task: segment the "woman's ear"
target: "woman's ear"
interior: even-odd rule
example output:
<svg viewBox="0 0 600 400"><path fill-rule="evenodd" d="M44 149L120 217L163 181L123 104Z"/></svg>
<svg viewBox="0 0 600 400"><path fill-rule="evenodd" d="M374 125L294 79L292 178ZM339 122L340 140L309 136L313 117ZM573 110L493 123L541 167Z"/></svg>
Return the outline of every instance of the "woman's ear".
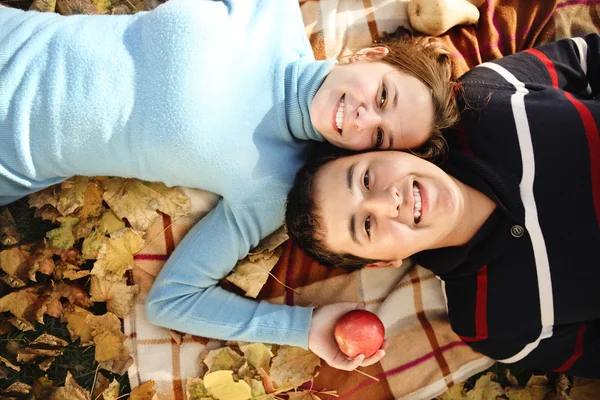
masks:
<svg viewBox="0 0 600 400"><path fill-rule="evenodd" d="M401 259L397 260L385 261L380 261L366 265L365 268L388 268L392 267L394 268L402 266L403 260Z"/></svg>
<svg viewBox="0 0 600 400"><path fill-rule="evenodd" d="M350 57L349 61L350 63L354 62L363 61L376 61L381 59L389 53L389 49L387 47L380 46L374 47L363 48L359 50Z"/></svg>

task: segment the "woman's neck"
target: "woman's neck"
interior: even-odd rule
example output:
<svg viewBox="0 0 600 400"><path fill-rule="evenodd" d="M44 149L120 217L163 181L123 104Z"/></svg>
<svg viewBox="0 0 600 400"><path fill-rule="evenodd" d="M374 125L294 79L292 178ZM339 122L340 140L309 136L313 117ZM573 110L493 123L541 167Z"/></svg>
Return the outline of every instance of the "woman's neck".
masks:
<svg viewBox="0 0 600 400"><path fill-rule="evenodd" d="M496 203L483 193L461 182L452 176L462 194L464 201L460 225L457 230L453 232L452 238L453 246L459 246L464 245L470 241L476 234L496 208Z"/></svg>

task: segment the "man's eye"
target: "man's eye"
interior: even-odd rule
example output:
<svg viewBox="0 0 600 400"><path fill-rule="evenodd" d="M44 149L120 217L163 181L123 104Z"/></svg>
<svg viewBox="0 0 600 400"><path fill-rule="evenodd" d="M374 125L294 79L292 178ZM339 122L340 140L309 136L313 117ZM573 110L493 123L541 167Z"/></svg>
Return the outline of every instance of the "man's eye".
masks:
<svg viewBox="0 0 600 400"><path fill-rule="evenodd" d="M383 142L383 138L384 136L383 131L379 126L377 129L377 136L375 146L375 148L379 148L382 146Z"/></svg>
<svg viewBox="0 0 600 400"><path fill-rule="evenodd" d="M371 226L370 216L365 219L365 230L368 237L370 238L371 234L370 230Z"/></svg>
<svg viewBox="0 0 600 400"><path fill-rule="evenodd" d="M387 90L385 86L385 84L382 88L380 100L379 105L382 106L385 104L387 97Z"/></svg>
<svg viewBox="0 0 600 400"><path fill-rule="evenodd" d="M369 184L370 180L369 177L369 173L370 172L366 171L363 177L363 183L366 189L369 190L370 190Z"/></svg>

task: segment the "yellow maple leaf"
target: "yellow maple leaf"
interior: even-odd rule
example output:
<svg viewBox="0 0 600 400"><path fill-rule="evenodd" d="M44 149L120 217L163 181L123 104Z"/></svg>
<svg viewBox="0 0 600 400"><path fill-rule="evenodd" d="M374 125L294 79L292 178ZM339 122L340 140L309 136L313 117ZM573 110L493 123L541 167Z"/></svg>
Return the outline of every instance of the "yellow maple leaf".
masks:
<svg viewBox="0 0 600 400"><path fill-rule="evenodd" d="M110 234L126 227L125 223L115 214L111 210L107 210L102 216L99 224L97 230L104 234Z"/></svg>
<svg viewBox="0 0 600 400"><path fill-rule="evenodd" d="M58 193L58 200L56 206L57 210L64 216L72 213L84 205L85 194L89 180L89 178L81 176L76 176L63 181L60 185L60 190Z"/></svg>
<svg viewBox="0 0 600 400"><path fill-rule="evenodd" d="M209 372L212 372L222 370L237 370L244 364L244 360L242 356L238 354L228 346L209 351L206 356L204 362L207 366Z"/></svg>
<svg viewBox="0 0 600 400"><path fill-rule="evenodd" d="M299 347L287 346L281 346L277 352L277 355L273 358L270 372L270 376L276 388L294 388L299 386L305 382L314 378L315 369L321 365L320 358L310 351Z"/></svg>
<svg viewBox="0 0 600 400"><path fill-rule="evenodd" d="M82 220L94 217L98 217L104 213L106 209L103 204L103 200L102 198L104 191L102 187L99 183L93 181L88 183L87 184L84 193L82 206L77 211L76 216Z"/></svg>
<svg viewBox="0 0 600 400"><path fill-rule="evenodd" d="M28 287L23 289L12 292L0 298L0 312L9 312L19 319L27 319L26 315L31 306L38 300L39 287Z"/></svg>
<svg viewBox="0 0 600 400"><path fill-rule="evenodd" d="M236 382L233 377L233 372L230 370L224 370L220 371L217 371L204 375L204 385L210 394L217 400L247 400L252 398L252 391L250 386L246 382L242 381Z"/></svg>
<svg viewBox="0 0 600 400"><path fill-rule="evenodd" d="M211 395L205 387L202 378L188 378L186 382L186 394L188 400L214 400L215 398L211 396Z"/></svg>
<svg viewBox="0 0 600 400"><path fill-rule="evenodd" d="M144 231L156 221L159 216L156 211L160 211L174 218L190 214L191 208L190 199L175 188L170 188L161 183L146 182L133 179L113 178L103 182L105 192L103 197L114 213L120 218L126 218L134 229Z"/></svg>
<svg viewBox="0 0 600 400"><path fill-rule="evenodd" d="M88 316L86 320L92 329L92 334L95 345L95 359L99 362L118 360L125 360L129 359L129 352L124 343L126 337L121 330L121 325L120 320L113 314L109 312L101 316Z"/></svg>
<svg viewBox="0 0 600 400"><path fill-rule="evenodd" d="M226 277L226 279L242 289L246 291L245 295L252 298L256 298L269 277L270 272L276 264L282 252L282 248L277 248L274 253L273 256L267 259L261 258L254 262L252 262L247 259L240 260L234 268L231 274Z"/></svg>
<svg viewBox="0 0 600 400"><path fill-rule="evenodd" d="M268 372L271 359L273 356L273 354L268 346L262 343L248 343L250 344L239 345L240 349L243 353L246 359L253 367L257 369L262 368Z"/></svg>
<svg viewBox="0 0 600 400"><path fill-rule="evenodd" d="M154 400L156 393L154 389L154 381L150 380L132 390L130 394L130 400ZM187 398L189 400L193 400L191 399Z"/></svg>
<svg viewBox="0 0 600 400"><path fill-rule="evenodd" d="M62 315L62 319L67 322L67 329L71 337L71 341L74 341L80 337L80 345L85 346L92 343L92 329L87 321L87 317L94 315L91 312L80 307L69 305L64 311Z"/></svg>
<svg viewBox="0 0 600 400"><path fill-rule="evenodd" d="M79 223L79 219L74 217L58 217L57 220L60 224L58 228L51 230L46 233L46 236L50 241L54 247L61 249L66 250L72 247L75 243L76 238L73 232L73 227Z"/></svg>
<svg viewBox="0 0 600 400"><path fill-rule="evenodd" d="M144 243L143 232L136 231L130 228L126 228L111 234L110 238L106 240L100 248L97 260L94 264L92 271L92 275L106 276L106 272L112 273L120 277L128 270L133 268L134 262L133 255L141 250Z"/></svg>
<svg viewBox="0 0 600 400"><path fill-rule="evenodd" d="M90 295L90 299L95 302L107 302L107 310L113 313L120 318L125 318L133 306L135 298L139 292L139 285L127 286L127 279L123 277L116 281L102 279L97 276L93 276L91 280Z"/></svg>
<svg viewBox="0 0 600 400"><path fill-rule="evenodd" d="M89 393L78 384L77 383L69 371L68 372L65 381L65 385L62 387L57 388L57 389L52 396L52 400L91 400Z"/></svg>

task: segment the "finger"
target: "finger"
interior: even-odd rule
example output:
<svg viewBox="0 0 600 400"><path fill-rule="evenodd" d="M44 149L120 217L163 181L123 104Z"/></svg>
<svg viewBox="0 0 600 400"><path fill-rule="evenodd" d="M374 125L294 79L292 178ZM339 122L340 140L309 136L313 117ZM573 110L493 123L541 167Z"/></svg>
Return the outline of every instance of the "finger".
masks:
<svg viewBox="0 0 600 400"><path fill-rule="evenodd" d="M381 349L385 350L388 346L389 344L389 340L385 339L384 340L382 344Z"/></svg>
<svg viewBox="0 0 600 400"><path fill-rule="evenodd" d="M364 355L360 355L353 359L349 359L344 356L340 357L336 356L331 362L327 361L329 365L337 369L349 371L352 371L359 367L364 360Z"/></svg>
<svg viewBox="0 0 600 400"><path fill-rule="evenodd" d="M378 362L384 357L386 353L384 350L380 349L372 356L366 359L364 359L360 366L365 367L372 365Z"/></svg>
<svg viewBox="0 0 600 400"><path fill-rule="evenodd" d="M366 304L363 302L359 302L361 303L357 303L355 309L361 310L366 308Z"/></svg>

